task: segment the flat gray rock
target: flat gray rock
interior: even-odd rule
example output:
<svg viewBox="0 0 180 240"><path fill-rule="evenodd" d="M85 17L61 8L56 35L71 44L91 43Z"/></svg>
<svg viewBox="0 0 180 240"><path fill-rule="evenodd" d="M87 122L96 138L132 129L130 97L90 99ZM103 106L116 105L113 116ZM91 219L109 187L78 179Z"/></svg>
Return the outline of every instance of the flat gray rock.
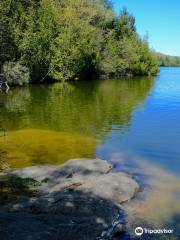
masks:
<svg viewBox="0 0 180 240"><path fill-rule="evenodd" d="M113 167L106 161L98 159L77 159L69 161L63 165L54 167L32 167L16 171L11 173L24 178L30 177L37 180L41 180L48 177L48 182L37 188L38 193L38 197L32 198L23 197L17 201L9 204L1 208L0 233L0 239L11 240L18 239L27 240L31 239L36 240L40 239L47 240L51 239L76 240L84 239L87 240L92 240L101 235L102 231L109 227L120 211L122 203L130 201L135 195L139 188L138 183L125 173L112 173Z"/></svg>

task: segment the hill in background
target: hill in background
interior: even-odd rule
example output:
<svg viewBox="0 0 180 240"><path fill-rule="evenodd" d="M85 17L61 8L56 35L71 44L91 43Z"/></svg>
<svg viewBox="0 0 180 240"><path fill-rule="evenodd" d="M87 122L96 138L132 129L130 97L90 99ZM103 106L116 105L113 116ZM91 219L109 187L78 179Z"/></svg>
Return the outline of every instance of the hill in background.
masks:
<svg viewBox="0 0 180 240"><path fill-rule="evenodd" d="M174 67L180 66L180 56L174 56L166 55L161 53L157 53L158 62L159 66L164 66L171 67L175 66Z"/></svg>

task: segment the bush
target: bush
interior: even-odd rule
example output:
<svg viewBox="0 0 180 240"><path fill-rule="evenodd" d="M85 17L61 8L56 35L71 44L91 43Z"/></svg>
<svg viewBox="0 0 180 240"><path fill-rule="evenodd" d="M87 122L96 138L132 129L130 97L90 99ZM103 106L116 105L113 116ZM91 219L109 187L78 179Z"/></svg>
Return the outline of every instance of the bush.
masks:
<svg viewBox="0 0 180 240"><path fill-rule="evenodd" d="M10 85L17 85L21 86L25 84L29 83L29 75L30 77L29 71L27 67L23 66L18 62L6 62L3 66L3 72L4 80Z"/></svg>

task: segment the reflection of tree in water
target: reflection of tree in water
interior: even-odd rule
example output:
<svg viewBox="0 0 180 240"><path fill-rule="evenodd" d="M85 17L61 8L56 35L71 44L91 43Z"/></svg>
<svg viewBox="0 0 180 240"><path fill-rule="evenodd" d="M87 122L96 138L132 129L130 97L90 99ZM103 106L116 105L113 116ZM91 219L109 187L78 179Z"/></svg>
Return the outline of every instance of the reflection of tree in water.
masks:
<svg viewBox="0 0 180 240"><path fill-rule="evenodd" d="M18 88L10 91L6 94L0 94L0 101L1 107L7 110L9 111L7 112L14 112L16 113L18 111L24 112L26 110L28 101L30 100L30 92L28 87L23 87L25 88Z"/></svg>
<svg viewBox="0 0 180 240"><path fill-rule="evenodd" d="M0 93L0 113L1 111L0 118L0 127L11 129L22 127L26 125L27 117L26 119L29 103L30 105L31 97L30 90L27 86L22 88L17 88L12 90L12 88L7 94L3 93Z"/></svg>
<svg viewBox="0 0 180 240"><path fill-rule="evenodd" d="M2 113L0 117L0 121L3 121L6 128L11 129L26 128L42 128L61 131L72 132L89 135L100 135L105 134L110 131L113 125L115 125L122 129L130 123L132 113L139 103L143 103L153 85L153 78L139 78L115 80L80 82L67 85L60 84L37 86L32 86L28 88L17 89L10 91L10 93L4 97L0 96L0 101L2 108Z"/></svg>

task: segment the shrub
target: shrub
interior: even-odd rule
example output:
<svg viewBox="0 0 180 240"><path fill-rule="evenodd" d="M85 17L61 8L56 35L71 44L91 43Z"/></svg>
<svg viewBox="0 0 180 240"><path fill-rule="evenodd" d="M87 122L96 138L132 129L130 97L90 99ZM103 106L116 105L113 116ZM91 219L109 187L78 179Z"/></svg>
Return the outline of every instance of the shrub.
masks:
<svg viewBox="0 0 180 240"><path fill-rule="evenodd" d="M4 80L10 85L17 85L21 86L25 84L29 83L29 72L28 68L22 65L18 62L6 62L3 66L3 72Z"/></svg>

